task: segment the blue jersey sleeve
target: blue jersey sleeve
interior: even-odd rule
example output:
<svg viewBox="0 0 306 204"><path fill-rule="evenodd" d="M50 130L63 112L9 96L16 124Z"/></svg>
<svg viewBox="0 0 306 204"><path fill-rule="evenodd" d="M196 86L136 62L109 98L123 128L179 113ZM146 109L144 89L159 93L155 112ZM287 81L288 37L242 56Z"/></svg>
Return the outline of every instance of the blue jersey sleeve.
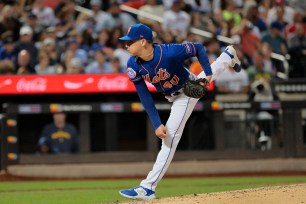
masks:
<svg viewBox="0 0 306 204"><path fill-rule="evenodd" d="M189 43L177 44L172 44L170 45L171 49L171 53L174 57L175 55L175 60L181 60L181 62L189 58L193 57L197 57L207 77L208 76L212 75L212 72L209 60L204 48L202 44L197 42L193 43L194 42L187 42Z"/></svg>
<svg viewBox="0 0 306 204"><path fill-rule="evenodd" d="M209 60L204 47L199 43L194 43L196 50L197 50L196 55L197 58L200 64L206 75L206 76L210 76L212 75L212 71Z"/></svg>
<svg viewBox="0 0 306 204"><path fill-rule="evenodd" d="M127 73L130 80L134 83L136 90L141 102L145 109L155 129L157 129L161 124L161 122L160 117L156 108L152 97L150 93L144 80L139 72L137 64L134 57L131 57L128 62L127 65Z"/></svg>
<svg viewBox="0 0 306 204"><path fill-rule="evenodd" d="M153 98L152 97L143 79L139 81L134 83L135 86L141 102L145 109L155 129L156 129L161 125L161 121L157 110L154 104Z"/></svg>

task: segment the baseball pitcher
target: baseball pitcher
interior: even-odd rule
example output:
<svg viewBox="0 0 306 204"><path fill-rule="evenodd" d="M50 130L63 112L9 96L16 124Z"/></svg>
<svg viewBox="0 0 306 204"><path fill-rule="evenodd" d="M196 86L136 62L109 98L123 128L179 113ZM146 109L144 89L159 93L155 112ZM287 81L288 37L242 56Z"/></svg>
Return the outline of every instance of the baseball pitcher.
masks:
<svg viewBox="0 0 306 204"><path fill-rule="evenodd" d="M152 30L144 24L134 24L129 29L126 35L119 39L126 42L126 48L131 55L127 64L127 73L129 78L134 84L140 99L155 129L156 136L162 139L162 145L153 167L145 179L141 182L139 186L129 189L118 191L121 195L132 199L149 200L155 198L155 189L167 170L172 160L186 123L192 112L197 102L205 93L210 82L213 80L226 68L233 69L237 72L241 71L240 63L235 50L232 46L228 46L222 54L210 65L208 57L202 44L195 42L180 44L157 44L153 43L153 39ZM170 115L165 125L161 123L161 120L151 95L144 81L151 83L156 87L157 91L163 93L168 101L172 103ZM183 66L183 61L192 57L196 57L204 70L197 76L196 76Z"/></svg>

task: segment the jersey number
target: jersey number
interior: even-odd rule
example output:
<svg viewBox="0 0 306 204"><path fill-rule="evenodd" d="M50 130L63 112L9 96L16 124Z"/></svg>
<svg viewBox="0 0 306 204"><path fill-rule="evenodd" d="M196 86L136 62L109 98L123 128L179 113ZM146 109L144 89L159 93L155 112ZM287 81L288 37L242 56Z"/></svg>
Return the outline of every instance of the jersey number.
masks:
<svg viewBox="0 0 306 204"><path fill-rule="evenodd" d="M179 79L175 74L172 79L170 81L166 81L163 85L164 88L172 88L173 85L177 85L179 81Z"/></svg>

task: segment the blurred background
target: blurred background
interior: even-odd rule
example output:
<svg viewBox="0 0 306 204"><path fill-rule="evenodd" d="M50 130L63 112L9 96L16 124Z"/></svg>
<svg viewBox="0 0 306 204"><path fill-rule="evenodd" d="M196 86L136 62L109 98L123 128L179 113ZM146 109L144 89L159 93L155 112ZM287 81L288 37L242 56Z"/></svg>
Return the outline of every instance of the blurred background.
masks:
<svg viewBox="0 0 306 204"><path fill-rule="evenodd" d="M143 22L154 30L154 43L181 43L189 41L202 42L211 61L215 60L228 44L233 44L242 63L243 70L237 75L229 71L222 74L214 83L207 97L200 100L186 126L175 160L255 159L262 158L297 158L306 157L306 50L305 1L290 0L132 0L0 0L0 68L1 170L12 164L42 164L140 161L154 161L161 142L154 136L154 130L142 107L132 84L125 75L126 65L129 55L118 38L126 33L130 25ZM149 86L164 124L169 114L171 105L151 87ZM186 67L196 74L202 70L196 58L185 61Z"/></svg>

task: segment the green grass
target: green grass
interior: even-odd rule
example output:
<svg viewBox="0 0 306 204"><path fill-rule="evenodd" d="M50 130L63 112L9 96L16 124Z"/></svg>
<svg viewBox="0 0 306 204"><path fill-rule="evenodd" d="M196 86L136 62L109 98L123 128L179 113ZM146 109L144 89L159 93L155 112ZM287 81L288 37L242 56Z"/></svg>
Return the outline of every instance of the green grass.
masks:
<svg viewBox="0 0 306 204"><path fill-rule="evenodd" d="M118 195L118 190L133 187L139 184L140 179L127 180L123 179L119 180L87 180L65 181L40 181L0 182L0 204L64 204L87 204L110 203L118 201L123 201L128 200ZM215 192L253 188L264 186L300 183L306 183L306 176L263 176L259 177L234 177L212 178L199 178L163 179L159 184L156 194L158 198L191 194L195 193L199 194L202 193Z"/></svg>

